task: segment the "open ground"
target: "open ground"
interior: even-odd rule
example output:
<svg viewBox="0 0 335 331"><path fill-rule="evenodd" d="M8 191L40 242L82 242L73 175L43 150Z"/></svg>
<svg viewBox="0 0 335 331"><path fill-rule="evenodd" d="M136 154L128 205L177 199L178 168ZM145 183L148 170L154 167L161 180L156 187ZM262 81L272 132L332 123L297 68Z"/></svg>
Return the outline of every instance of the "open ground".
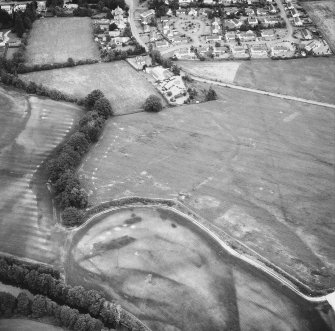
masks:
<svg viewBox="0 0 335 331"><path fill-rule="evenodd" d="M135 70L126 61L117 61L117 62L80 66L73 68L68 68L29 73L21 76L22 79L33 81L40 83L48 87L57 89L63 92L79 97L84 97L94 89L100 89L110 101L115 112L119 114L131 113L140 110L145 100L149 95L154 94L160 96L157 91L150 82L146 80L144 74Z"/></svg>
<svg viewBox="0 0 335 331"><path fill-rule="evenodd" d="M29 65L39 64L58 63L66 62L69 57L73 58L74 60L99 59L99 51L96 44L93 39L92 23L90 18L84 18L75 17L71 18L54 18L42 19L35 21L32 29L30 33L26 53L26 64Z"/></svg>
<svg viewBox="0 0 335 331"><path fill-rule="evenodd" d="M335 94L333 93L335 81L335 56L328 58L312 58L292 60L272 60L233 62L205 62L178 61L177 63L189 73L208 79L213 80L219 79L223 82L232 83L250 88L254 88L266 91L294 96L317 101L335 104Z"/></svg>
<svg viewBox="0 0 335 331"><path fill-rule="evenodd" d="M240 266L217 245L204 235L181 216L165 208L143 207L134 207L115 210L99 216L75 234L65 268L67 280L74 285L82 284L88 287L101 289L146 323L153 330L190 330L194 331L211 330L290 330L322 330L326 327L306 303L293 303L289 297L275 286Z"/></svg>
<svg viewBox="0 0 335 331"><path fill-rule="evenodd" d="M302 2L302 6L306 9L308 14L312 19L318 27L326 39L333 52L335 52L335 1L309 1L307 2Z"/></svg>
<svg viewBox="0 0 335 331"><path fill-rule="evenodd" d="M132 195L155 197L180 197L202 216L240 240L276 264L311 286L327 288L335 285L334 268L334 185L334 156L335 128L334 113L326 108L280 100L265 96L223 88L215 88L219 94L220 100L209 103L176 108L157 114L136 114L114 118L106 126L103 138L89 154L79 170L83 182L90 194L90 202L94 204L123 196Z"/></svg>
<svg viewBox="0 0 335 331"><path fill-rule="evenodd" d="M45 179L38 170L41 164L51 152L63 139L80 113L79 108L70 104L56 102L46 99L25 96L21 94L0 89L0 198L0 251L18 256L22 256L43 262L52 263L58 258L58 230L54 231L56 220L53 220L53 211L45 184Z"/></svg>

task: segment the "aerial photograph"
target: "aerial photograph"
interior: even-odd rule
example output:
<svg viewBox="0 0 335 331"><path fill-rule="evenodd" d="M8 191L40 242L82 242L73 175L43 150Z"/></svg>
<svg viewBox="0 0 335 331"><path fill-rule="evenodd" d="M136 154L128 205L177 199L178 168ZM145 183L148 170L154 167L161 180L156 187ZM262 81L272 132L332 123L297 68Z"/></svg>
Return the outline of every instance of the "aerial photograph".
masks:
<svg viewBox="0 0 335 331"><path fill-rule="evenodd" d="M0 0L0 331L335 331L335 0Z"/></svg>

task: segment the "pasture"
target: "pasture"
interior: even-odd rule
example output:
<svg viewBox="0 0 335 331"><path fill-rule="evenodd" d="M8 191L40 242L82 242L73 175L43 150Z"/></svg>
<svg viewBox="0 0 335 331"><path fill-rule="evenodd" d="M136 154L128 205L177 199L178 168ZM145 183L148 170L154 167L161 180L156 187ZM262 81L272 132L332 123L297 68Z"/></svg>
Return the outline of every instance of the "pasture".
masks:
<svg viewBox="0 0 335 331"><path fill-rule="evenodd" d="M66 62L68 58L72 57L75 61L89 59L100 59L99 51L96 44L93 39L93 33L92 22L90 18L72 17L70 18L56 18L40 19L34 22L33 27L30 33L26 53L26 65L58 63Z"/></svg>
<svg viewBox="0 0 335 331"><path fill-rule="evenodd" d="M335 52L335 1L309 1L307 2L303 2L302 5L307 11L308 15L309 15L320 30L327 41L329 45L333 52Z"/></svg>
<svg viewBox="0 0 335 331"><path fill-rule="evenodd" d="M21 331L62 331L65 329L53 325L26 319L0 319L0 331L6 331L10 330Z"/></svg>
<svg viewBox="0 0 335 331"><path fill-rule="evenodd" d="M215 87L219 97L218 101L170 109L157 114L142 113L116 117L107 124L103 136L94 148L90 151L79 170L83 183L90 195L90 203L96 204L113 199L130 195L169 198L179 198L201 215L295 276L312 286L326 288L335 285L334 268L334 190L334 135L335 129L334 112L329 109L295 102L291 102L251 93Z"/></svg>
<svg viewBox="0 0 335 331"><path fill-rule="evenodd" d="M99 216L76 233L70 249L70 254L65 267L67 281L76 285L82 284L87 287L100 289L146 323L153 330L182 330L186 331L221 330L286 330L290 329L312 331L328 329L319 318L315 320L315 314L309 310L309 306L301 302L294 302L274 285L259 277L257 273L246 270L228 256L211 240L204 235L181 216L165 208L137 207L115 210Z"/></svg>
<svg viewBox="0 0 335 331"><path fill-rule="evenodd" d="M122 114L135 112L140 110L145 100L149 95L154 94L160 96L150 82L146 80L143 74L134 70L126 61L117 61L117 62L80 66L73 68L68 68L31 73L19 76L23 79L33 81L37 83L41 83L47 87L54 88L77 97L84 97L94 89L100 89L110 101L116 114Z"/></svg>
<svg viewBox="0 0 335 331"><path fill-rule="evenodd" d="M59 251L58 232L55 228L55 221L49 195L45 185L45 178L37 171L41 164L58 144L62 141L71 128L80 113L79 108L70 104L56 102L46 99L42 99L0 89L0 227L0 251L18 256L30 258L41 262L52 263L57 260Z"/></svg>

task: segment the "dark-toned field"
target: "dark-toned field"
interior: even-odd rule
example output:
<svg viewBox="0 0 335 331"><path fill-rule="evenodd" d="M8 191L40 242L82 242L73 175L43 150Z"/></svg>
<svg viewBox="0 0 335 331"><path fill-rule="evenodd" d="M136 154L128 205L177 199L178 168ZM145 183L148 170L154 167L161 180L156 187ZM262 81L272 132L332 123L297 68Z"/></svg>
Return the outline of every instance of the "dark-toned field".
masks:
<svg viewBox="0 0 335 331"><path fill-rule="evenodd" d="M56 102L20 94L16 92L0 89L0 222L0 252L8 253L33 259L44 262L51 263L58 257L57 229L55 232L55 223L50 198L45 187L45 178L41 178L38 171L40 165L57 145L62 141L80 112L79 108L70 104ZM41 191L38 196L37 191Z"/></svg>
<svg viewBox="0 0 335 331"><path fill-rule="evenodd" d="M103 137L88 155L79 172L93 204L128 195L157 197L180 198L200 214L287 271L314 287L328 288L335 285L334 224L335 207L334 200L334 164L335 124L333 111L326 108L274 99L270 97L217 88L220 100L209 103L170 109L157 114L136 114L118 117L111 120L105 129Z"/></svg>
<svg viewBox="0 0 335 331"><path fill-rule="evenodd" d="M24 319L0 319L0 331L10 331L8 330L17 331L60 331L64 330L63 328L54 326L49 324L45 324L40 322Z"/></svg>
<svg viewBox="0 0 335 331"><path fill-rule="evenodd" d="M78 231L75 235L65 267L66 279L74 285L82 284L89 288L101 289L111 298L115 299L144 322L153 330L165 331L176 330L194 331L251 330L267 331L271 330L284 331L288 330L321 331L328 329L310 306L300 300L294 301L275 285L258 276L257 272L243 268L238 261L232 259L217 245L193 226L183 217L167 209L148 207L136 207L113 211L99 217Z"/></svg>
<svg viewBox="0 0 335 331"><path fill-rule="evenodd" d="M55 18L41 19L34 22L29 38L26 53L26 65L57 63L62 63L67 61L70 57L76 61L88 59L100 59L99 52L97 45L93 39L92 19L84 17L61 18Z"/></svg>

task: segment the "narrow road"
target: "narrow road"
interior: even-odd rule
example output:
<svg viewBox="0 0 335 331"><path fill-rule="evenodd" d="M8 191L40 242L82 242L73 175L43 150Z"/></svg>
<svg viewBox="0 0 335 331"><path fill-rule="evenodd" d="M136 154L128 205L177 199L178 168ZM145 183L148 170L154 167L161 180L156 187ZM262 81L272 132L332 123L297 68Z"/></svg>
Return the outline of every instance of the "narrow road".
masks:
<svg viewBox="0 0 335 331"><path fill-rule="evenodd" d="M183 69L181 70L186 73L192 78L197 81L215 85L225 87L231 88L244 91L249 92L265 95L282 99L305 103L324 107L335 109L335 104L330 104L302 98L287 95L276 93L261 90L257 89L244 87L239 85L232 84L220 82L213 80L203 78L190 73Z"/></svg>
<svg viewBox="0 0 335 331"><path fill-rule="evenodd" d="M126 0L126 3L129 7L129 21L132 33L134 37L140 45L144 47L147 52L148 50L148 48L141 38L139 34L139 32L136 26L135 22L134 11L135 13L134 4L134 0Z"/></svg>

